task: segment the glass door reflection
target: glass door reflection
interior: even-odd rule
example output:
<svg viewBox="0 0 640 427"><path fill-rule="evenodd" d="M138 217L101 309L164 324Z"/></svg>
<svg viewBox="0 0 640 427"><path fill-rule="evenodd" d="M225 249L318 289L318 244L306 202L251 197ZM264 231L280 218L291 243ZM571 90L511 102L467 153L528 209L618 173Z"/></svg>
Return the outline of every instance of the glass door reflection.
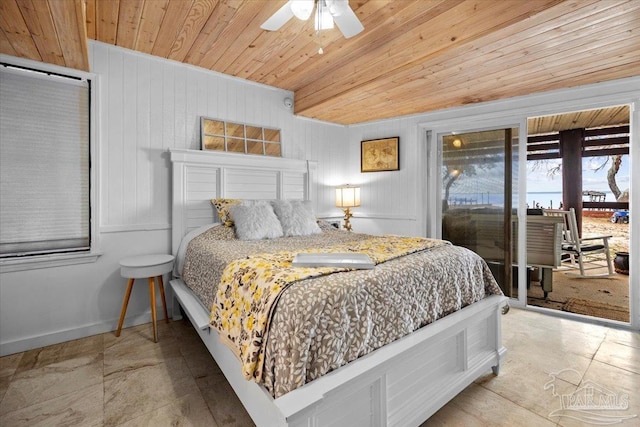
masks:
<svg viewBox="0 0 640 427"><path fill-rule="evenodd" d="M508 128L504 129L445 135L441 138L442 166L442 237L456 245L463 246L476 252L486 261L505 295L513 298L517 298L517 269L513 267L516 263L517 199L517 160L518 128Z"/></svg>

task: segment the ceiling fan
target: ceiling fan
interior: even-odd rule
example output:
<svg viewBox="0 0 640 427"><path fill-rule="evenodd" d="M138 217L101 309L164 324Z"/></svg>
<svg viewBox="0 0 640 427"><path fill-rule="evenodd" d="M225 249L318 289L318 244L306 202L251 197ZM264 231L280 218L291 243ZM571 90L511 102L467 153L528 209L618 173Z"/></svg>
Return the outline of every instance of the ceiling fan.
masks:
<svg viewBox="0 0 640 427"><path fill-rule="evenodd" d="M346 39L352 37L364 30L363 26L349 5L348 0L290 0L260 26L263 30L276 31L294 16L301 20L307 20L311 15L317 2L316 15L316 30L320 30L332 28L334 21Z"/></svg>

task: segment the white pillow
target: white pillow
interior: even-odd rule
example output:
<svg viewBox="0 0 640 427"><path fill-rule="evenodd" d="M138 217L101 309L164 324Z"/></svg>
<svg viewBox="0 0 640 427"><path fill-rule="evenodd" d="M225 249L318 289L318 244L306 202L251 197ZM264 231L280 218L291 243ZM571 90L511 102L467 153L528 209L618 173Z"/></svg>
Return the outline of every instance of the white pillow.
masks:
<svg viewBox="0 0 640 427"><path fill-rule="evenodd" d="M282 227L270 204L259 204L251 206L239 205L234 205L230 207L231 214L234 220L236 236L241 240L255 240L276 238L283 236L283 232Z"/></svg>
<svg viewBox="0 0 640 427"><path fill-rule="evenodd" d="M310 201L293 201L280 200L271 202L275 212L282 226L284 236L302 236L321 233L322 232L317 223Z"/></svg>
<svg viewBox="0 0 640 427"><path fill-rule="evenodd" d="M247 206L259 204L268 204L271 200L259 200L237 199L215 198L217 199L211 199L211 203L215 206L219 217L221 221L225 226L229 227L233 227L233 218L230 212L230 208L231 206L239 204Z"/></svg>

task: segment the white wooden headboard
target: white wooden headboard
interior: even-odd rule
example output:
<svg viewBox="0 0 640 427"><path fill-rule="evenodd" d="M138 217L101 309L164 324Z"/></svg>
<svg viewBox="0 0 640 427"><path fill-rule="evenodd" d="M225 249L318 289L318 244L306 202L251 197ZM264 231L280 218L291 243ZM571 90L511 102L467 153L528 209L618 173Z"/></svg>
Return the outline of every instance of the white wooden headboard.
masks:
<svg viewBox="0 0 640 427"><path fill-rule="evenodd" d="M170 154L172 165L172 183L173 187L172 208L172 250L176 255L181 238L191 230L203 225L219 222L218 216L210 200L214 198L267 199L295 199L314 200L313 190L316 179L317 162L262 156L208 151L171 149Z"/></svg>

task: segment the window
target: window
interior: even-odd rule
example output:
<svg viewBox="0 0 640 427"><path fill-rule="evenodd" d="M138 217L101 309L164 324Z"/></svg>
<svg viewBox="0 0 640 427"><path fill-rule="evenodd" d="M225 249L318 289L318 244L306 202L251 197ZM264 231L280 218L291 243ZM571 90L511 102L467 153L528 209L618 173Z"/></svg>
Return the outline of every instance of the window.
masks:
<svg viewBox="0 0 640 427"><path fill-rule="evenodd" d="M19 261L59 258L89 254L92 248L91 197L91 116L91 80L77 77L19 67L3 63L0 69L0 186L0 262Z"/></svg>
<svg viewBox="0 0 640 427"><path fill-rule="evenodd" d="M241 153L263 155L281 157L281 151L280 130L229 122L201 117L201 132L202 150L208 150L223 151Z"/></svg>

